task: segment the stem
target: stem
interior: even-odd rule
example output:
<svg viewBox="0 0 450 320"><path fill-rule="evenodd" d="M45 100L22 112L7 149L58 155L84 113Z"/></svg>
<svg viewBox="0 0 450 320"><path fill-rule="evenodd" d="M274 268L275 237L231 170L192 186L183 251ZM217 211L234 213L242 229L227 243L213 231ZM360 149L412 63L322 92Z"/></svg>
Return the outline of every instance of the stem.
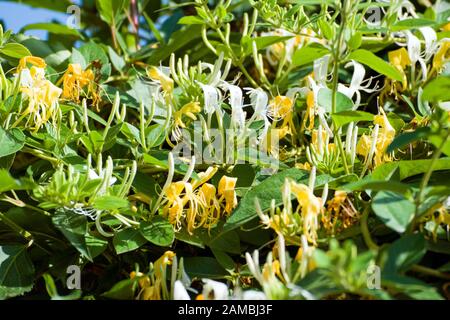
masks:
<svg viewBox="0 0 450 320"><path fill-rule="evenodd" d="M441 272L437 270L423 266L419 265L414 265L411 267L411 271L413 271L431 276L447 280L450 280L450 274Z"/></svg>
<svg viewBox="0 0 450 320"><path fill-rule="evenodd" d="M373 240L371 237L368 226L368 216L370 211L370 207L371 206L367 205L363 212L363 213L360 220L360 227L363 238L368 248L372 250L378 250L378 246Z"/></svg>

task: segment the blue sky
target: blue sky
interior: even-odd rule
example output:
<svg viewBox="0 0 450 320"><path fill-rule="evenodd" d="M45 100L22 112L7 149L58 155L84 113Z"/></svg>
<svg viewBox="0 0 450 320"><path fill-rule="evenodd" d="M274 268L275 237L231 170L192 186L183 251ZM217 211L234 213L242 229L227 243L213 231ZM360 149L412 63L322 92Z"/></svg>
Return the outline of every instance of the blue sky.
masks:
<svg viewBox="0 0 450 320"><path fill-rule="evenodd" d="M64 13L41 9L33 8L23 4L8 2L4 2L0 0L0 20L4 22L6 26L6 29L11 29L15 32L17 32L24 26L32 23L57 21L64 22L69 15ZM25 32L24 34L36 36L42 39L46 39L46 32L38 30L30 30Z"/></svg>

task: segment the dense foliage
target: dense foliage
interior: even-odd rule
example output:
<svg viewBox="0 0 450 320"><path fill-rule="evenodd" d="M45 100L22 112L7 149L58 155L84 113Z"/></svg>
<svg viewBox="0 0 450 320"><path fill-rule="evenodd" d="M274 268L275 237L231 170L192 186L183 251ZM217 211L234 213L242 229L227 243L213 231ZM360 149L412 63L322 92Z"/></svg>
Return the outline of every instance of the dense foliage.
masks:
<svg viewBox="0 0 450 320"><path fill-rule="evenodd" d="M24 25L17 34L0 27L0 298L103 299L443 299L449 298L450 256L450 6L445 1L364 0L249 0L237 1L83 0L74 5L68 0L22 0L24 4L67 14L67 21ZM46 41L26 34L31 30L47 30Z"/></svg>

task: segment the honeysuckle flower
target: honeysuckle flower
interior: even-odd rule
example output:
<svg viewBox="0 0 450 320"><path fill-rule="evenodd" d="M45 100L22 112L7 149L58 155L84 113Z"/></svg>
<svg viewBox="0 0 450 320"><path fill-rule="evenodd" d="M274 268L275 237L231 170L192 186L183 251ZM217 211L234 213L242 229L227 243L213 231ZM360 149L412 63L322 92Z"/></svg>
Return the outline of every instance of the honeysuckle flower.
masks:
<svg viewBox="0 0 450 320"><path fill-rule="evenodd" d="M401 74L403 79L400 86L396 80L386 79L386 86L385 91L387 91L391 94L393 94L397 97L398 92L401 92L407 89L408 82L405 70L407 66L411 66L412 62L411 61L407 50L403 47L393 51L388 52L388 58L391 65L398 70Z"/></svg>
<svg viewBox="0 0 450 320"><path fill-rule="evenodd" d="M237 178L228 177L224 175L219 182L218 189L218 194L224 198L226 203L225 206L225 212L229 215L232 211L237 205L237 199L235 191L236 181L237 183Z"/></svg>
<svg viewBox="0 0 450 320"><path fill-rule="evenodd" d="M176 300L190 300L190 297L184 285L181 280L176 280L174 284L174 294L173 299Z"/></svg>
<svg viewBox="0 0 450 320"><path fill-rule="evenodd" d="M164 191L165 203L162 210L163 216L168 217L169 222L173 225L176 231L181 230L184 220L188 233L192 234L194 230L201 227L209 229L215 225L224 214L229 214L237 204L237 199L234 189L236 182L236 178L231 178L223 176L219 183L218 193L213 185L207 183L213 176L217 172L217 168L210 167L207 171L198 174L198 179L191 179L191 182L184 181L172 182Z"/></svg>
<svg viewBox="0 0 450 320"><path fill-rule="evenodd" d="M386 150L395 137L395 130L390 123L383 109L380 107L380 114L375 116L374 119L375 128L372 136L370 136L363 134L358 143L356 149L357 154L364 156L367 164L371 165L372 156L373 158L373 166L375 167L379 165L384 162L391 161L391 155L386 154Z"/></svg>
<svg viewBox="0 0 450 320"><path fill-rule="evenodd" d="M230 84L222 80L221 85L223 89L229 92L229 98L228 100L232 111L231 116L231 120L234 126L241 129L245 128L245 120L246 114L243 110L243 99L242 90L238 86Z"/></svg>
<svg viewBox="0 0 450 320"><path fill-rule="evenodd" d="M330 234L334 235L335 233L347 228L357 221L359 217L358 213L354 207L348 196L346 192L340 190L336 190L333 198L327 202L326 210L325 211L321 218L321 222L324 227Z"/></svg>
<svg viewBox="0 0 450 320"><path fill-rule="evenodd" d="M194 121L197 120L196 114L200 112L201 111L201 107L199 102L191 102L184 105L177 111L173 114L174 122L174 126L177 127L185 128L186 126L185 122L183 120L183 116L185 116L189 118Z"/></svg>
<svg viewBox="0 0 450 320"><path fill-rule="evenodd" d="M203 289L201 294L196 297L196 300L228 300L229 296L228 289L227 285L221 282L216 281L209 279L204 278L202 280L204 284L203 285Z"/></svg>
<svg viewBox="0 0 450 320"><path fill-rule="evenodd" d="M307 103L306 115L304 119L304 124L307 129L310 130L314 127L314 121L316 114L319 118L319 121L323 127L328 133L333 138L333 133L329 127L327 122L325 118L325 111L322 107L318 105L318 96L320 89L324 88L326 87L316 82L310 75L308 78L307 77L310 87L310 91L307 92L306 97L306 105ZM307 126L306 124L309 120L309 124Z"/></svg>
<svg viewBox="0 0 450 320"><path fill-rule="evenodd" d="M45 60L39 57L31 56L25 56L20 59L17 67L17 71L15 72L19 73L23 70L26 69L28 64L30 64L38 68L45 69L46 65L46 64Z"/></svg>
<svg viewBox="0 0 450 320"><path fill-rule="evenodd" d="M141 290L138 295L138 299L143 300L154 300L169 299L169 294L166 285L167 266L171 265L176 254L171 251L166 251L158 260L153 263L153 272L149 276L145 276L141 273L132 272L129 277L133 280L137 276L141 278L138 281Z"/></svg>
<svg viewBox="0 0 450 320"><path fill-rule="evenodd" d="M287 179L283 185L282 191L283 209L275 208L273 203L269 215L263 213L260 208L258 202L256 202L256 211L262 222L268 228L272 228L279 234L292 238L303 234L308 241L316 245L317 233L319 226L319 216L323 210L323 206L322 199L314 195L313 191L313 187L308 186L291 181ZM296 198L298 205L293 209L291 199L292 194ZM312 178L315 174L315 167L310 174Z"/></svg>
<svg viewBox="0 0 450 320"><path fill-rule="evenodd" d="M267 116L267 110L269 98L266 92L260 88L245 88L250 98L252 108L254 109L253 114L248 123L251 123L256 120L260 120L264 121L264 127L258 137L260 141L264 139L267 133L270 123Z"/></svg>
<svg viewBox="0 0 450 320"><path fill-rule="evenodd" d="M93 87L94 77L92 70L82 70L81 64L69 64L68 69L60 80L63 84L63 89L62 98L72 100L79 103L80 94L85 86L88 86L88 92L95 94Z"/></svg>
<svg viewBox="0 0 450 320"><path fill-rule="evenodd" d="M62 92L63 91L45 78L45 69L34 66L29 69L23 69L20 73L20 89L24 96L28 101L28 108L23 112L22 116L31 115L32 117L32 127L37 131L39 128L50 120L55 120L59 113L58 100ZM31 120L29 119L27 123Z"/></svg>
<svg viewBox="0 0 450 320"><path fill-rule="evenodd" d="M351 81L349 86L346 86L340 83L338 85L338 91L346 95L348 98L353 99L354 95L356 95L356 100L354 101L354 105L353 109L355 110L359 107L361 99L361 95L360 91L363 91L369 93L375 92L378 88L377 84L372 88L370 88L372 81L372 77L364 81L365 74L365 70L363 66L359 63L353 60L352 60L344 66L346 67L353 66L353 73ZM367 82L366 85L362 83Z"/></svg>
<svg viewBox="0 0 450 320"><path fill-rule="evenodd" d="M433 72L439 73L443 70L445 66L450 60L450 39L446 38L441 40L440 44L433 58L432 67Z"/></svg>
<svg viewBox="0 0 450 320"><path fill-rule="evenodd" d="M160 84L163 91L168 94L171 94L174 88L174 83L173 79L170 78L170 69L166 68L167 69L160 68L154 67L156 66L152 66L147 69L147 74L150 79Z"/></svg>
<svg viewBox="0 0 450 320"><path fill-rule="evenodd" d="M222 113L219 102L220 98L220 94L219 90L215 87L197 82L202 89L203 91L204 106L204 110L206 114L210 115L216 111L220 114Z"/></svg>

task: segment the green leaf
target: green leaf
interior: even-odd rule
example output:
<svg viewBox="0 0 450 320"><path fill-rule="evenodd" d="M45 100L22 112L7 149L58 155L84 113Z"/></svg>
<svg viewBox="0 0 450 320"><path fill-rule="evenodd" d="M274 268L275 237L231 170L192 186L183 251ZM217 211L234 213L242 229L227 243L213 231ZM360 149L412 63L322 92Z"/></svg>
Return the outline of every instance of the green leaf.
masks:
<svg viewBox="0 0 450 320"><path fill-rule="evenodd" d="M370 113L362 111L355 111L350 110L346 111L342 111L331 115L337 127L341 127L351 122L366 121L373 121L374 115Z"/></svg>
<svg viewBox="0 0 450 320"><path fill-rule="evenodd" d="M123 208L125 208L129 206L129 204L127 200L119 197L107 195L106 195L95 199L94 204L93 202L93 207L98 210L113 210Z"/></svg>
<svg viewBox="0 0 450 320"><path fill-rule="evenodd" d="M24 294L32 289L34 280L34 272L35 272L33 264L26 250L26 246L20 245L4 245L0 247L0 299L4 299Z"/></svg>
<svg viewBox="0 0 450 320"><path fill-rule="evenodd" d="M19 183L10 175L8 170L2 169L0 171L0 194L6 191L15 190L19 185Z"/></svg>
<svg viewBox="0 0 450 320"><path fill-rule="evenodd" d="M222 278L229 274L218 262L215 258L209 257L188 257L184 259L184 264L185 270L188 275L193 278L206 278L213 279Z"/></svg>
<svg viewBox="0 0 450 320"><path fill-rule="evenodd" d="M387 176L391 174L395 169L399 169L399 174L398 179L401 181L409 177L427 172L432 161L431 159L424 159L422 160L403 160L395 162L386 163L379 166L373 171L371 175L372 179L377 180L385 180ZM434 171L443 170L450 170L450 158L441 158L436 160L434 166Z"/></svg>
<svg viewBox="0 0 450 320"><path fill-rule="evenodd" d="M178 20L178 24L187 25L197 24L201 25L205 24L204 20L201 18L197 16L185 16Z"/></svg>
<svg viewBox="0 0 450 320"><path fill-rule="evenodd" d="M113 244L117 254L120 254L135 250L147 242L147 240L143 237L138 229L130 228L126 228L116 233L113 239Z"/></svg>
<svg viewBox="0 0 450 320"><path fill-rule="evenodd" d="M135 292L138 287L138 281L135 279L124 279L115 284L110 290L101 295L105 297L111 299L126 300L130 300L134 298Z"/></svg>
<svg viewBox="0 0 450 320"><path fill-rule="evenodd" d="M422 98L423 100L436 102L439 101L446 101L450 100L450 77L446 76L440 76L430 81L425 87L423 91Z"/></svg>
<svg viewBox="0 0 450 320"><path fill-rule="evenodd" d="M173 243L174 239L174 232L173 227L167 220L160 216L155 216L148 222L141 222L140 227L140 231L143 237L152 243L159 246L169 246Z"/></svg>
<svg viewBox="0 0 450 320"><path fill-rule="evenodd" d="M253 44L251 43L255 42L258 51L266 48L276 43L281 42L288 40L292 38L292 36L262 36L264 37L259 37L255 38L247 37L242 38L241 44L242 44L244 51L245 55L248 55L252 53L253 49Z"/></svg>
<svg viewBox="0 0 450 320"><path fill-rule="evenodd" d="M325 111L331 114L332 112L332 103L333 91L328 88L321 88L318 93L318 104L325 109ZM336 92L336 113L351 110L353 107L353 101L345 95L339 92Z"/></svg>
<svg viewBox="0 0 450 320"><path fill-rule="evenodd" d="M94 259L91 253L88 248L86 237L88 234L88 229L86 217L83 215L73 213L66 211L63 209L58 209L52 219L52 221L56 228L58 228L74 247L85 257L91 261Z"/></svg>
<svg viewBox="0 0 450 320"><path fill-rule="evenodd" d="M386 153L390 153L397 149L401 148L411 143L420 139L424 139L427 138L430 132L430 128L428 127L420 127L422 128L418 128L416 131L410 132L404 132L397 136L388 147Z"/></svg>
<svg viewBox="0 0 450 320"><path fill-rule="evenodd" d="M351 60L356 60L356 61L366 65L377 72L385 75L390 78L398 81L402 81L403 77L401 73L388 63L371 52L363 49L359 49L349 54L348 59Z"/></svg>
<svg viewBox="0 0 450 320"><path fill-rule="evenodd" d="M20 32L24 32L28 30L44 30L54 34L70 36L73 36L78 38L82 36L80 34L77 29L69 28L68 26L56 23L32 23L34 24L29 24L23 27Z"/></svg>
<svg viewBox="0 0 450 320"><path fill-rule="evenodd" d="M0 49L0 53L9 57L16 58L14 59L19 59L25 56L30 56L31 54L29 50L24 46L22 44L16 43L7 43L6 45L1 48Z"/></svg>
<svg viewBox="0 0 450 320"><path fill-rule="evenodd" d="M426 242L422 234L411 234L405 235L391 244L387 251L387 259L383 267L383 273L388 274L403 273L407 271L411 266L420 262L426 252Z"/></svg>
<svg viewBox="0 0 450 320"><path fill-rule="evenodd" d="M123 14L125 7L127 7L129 3L129 0L96 0L96 6L100 14L102 20L110 25L116 25L118 21L121 14Z"/></svg>
<svg viewBox="0 0 450 320"><path fill-rule="evenodd" d="M122 72L126 64L126 63L123 57L119 56L112 48L108 46L108 51L111 62L116 70L120 72Z"/></svg>
<svg viewBox="0 0 450 320"><path fill-rule="evenodd" d="M424 19L418 19L412 18L414 19L407 19L401 20L397 22L393 25L391 30L393 31L397 31L404 30L422 28L420 27L434 26L435 24L436 23L432 20Z"/></svg>
<svg viewBox="0 0 450 320"><path fill-rule="evenodd" d="M347 192L356 191L362 191L369 190L380 191L382 190L395 192L403 194L408 194L410 191L410 187L406 184L396 181L374 180L370 177L366 177L362 179L354 182L352 182L347 184L339 188Z"/></svg>
<svg viewBox="0 0 450 320"><path fill-rule="evenodd" d="M20 130L16 128L6 131L0 126L0 157L3 157L21 150L25 143L25 136Z"/></svg>
<svg viewBox="0 0 450 320"><path fill-rule="evenodd" d="M415 213L415 205L410 201L400 194L389 191L380 191L373 199L372 204L372 208L376 215L390 228L400 233L403 233L413 218Z"/></svg>
<svg viewBox="0 0 450 320"><path fill-rule="evenodd" d="M311 45L300 48L293 55L291 67L297 67L309 64L325 55L330 53L329 50L321 46L314 45Z"/></svg>

